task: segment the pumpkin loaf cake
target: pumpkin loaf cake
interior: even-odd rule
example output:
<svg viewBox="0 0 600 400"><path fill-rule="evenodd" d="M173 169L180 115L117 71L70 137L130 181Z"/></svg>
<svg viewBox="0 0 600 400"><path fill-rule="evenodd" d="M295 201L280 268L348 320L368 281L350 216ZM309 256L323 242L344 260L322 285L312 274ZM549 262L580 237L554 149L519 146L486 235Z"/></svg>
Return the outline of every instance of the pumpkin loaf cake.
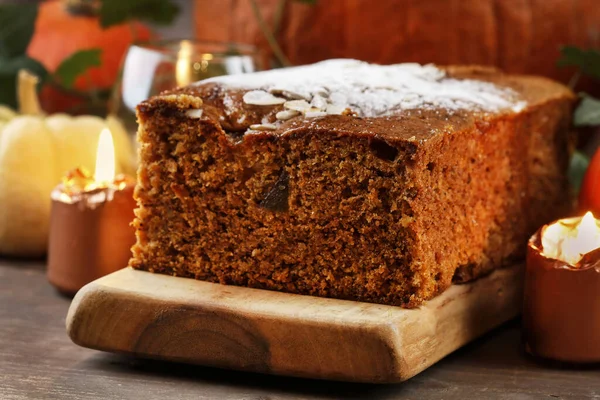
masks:
<svg viewBox="0 0 600 400"><path fill-rule="evenodd" d="M307 66L214 78L158 95L138 105L140 160L136 218L137 242L129 265L143 270L222 283L294 293L413 307L445 290L454 282L465 282L523 258L528 236L540 225L559 216L568 201L567 166L573 93L558 83L538 77L506 75L497 70L479 67L440 67L409 64L382 66L351 60L332 60Z"/></svg>

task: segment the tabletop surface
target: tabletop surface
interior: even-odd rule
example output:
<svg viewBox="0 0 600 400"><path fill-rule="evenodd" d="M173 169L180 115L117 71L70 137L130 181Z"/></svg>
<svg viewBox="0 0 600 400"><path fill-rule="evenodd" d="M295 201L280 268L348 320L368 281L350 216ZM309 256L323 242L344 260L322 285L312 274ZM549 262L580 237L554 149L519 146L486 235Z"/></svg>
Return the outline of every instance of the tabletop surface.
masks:
<svg viewBox="0 0 600 400"><path fill-rule="evenodd" d="M0 260L0 400L43 399L147 399L242 399L246 400L299 399L526 399L554 398L575 399L600 398L600 366L584 368L565 368L538 362L523 353L520 337L520 328L517 320L509 323L454 353L424 372L405 383L392 385L371 385L320 381L236 372L203 367L139 359L81 348L71 342L65 332L65 319L70 299L60 295L46 282L44 262Z"/></svg>

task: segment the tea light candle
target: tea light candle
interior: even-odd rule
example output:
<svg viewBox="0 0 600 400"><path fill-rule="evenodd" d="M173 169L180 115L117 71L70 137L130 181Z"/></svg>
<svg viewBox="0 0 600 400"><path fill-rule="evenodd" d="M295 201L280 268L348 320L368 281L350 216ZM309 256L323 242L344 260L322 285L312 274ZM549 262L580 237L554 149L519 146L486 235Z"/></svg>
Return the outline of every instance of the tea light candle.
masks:
<svg viewBox="0 0 600 400"><path fill-rule="evenodd" d="M134 217L135 202L133 196L135 183L134 179L126 176L115 176L115 162L114 147L111 133L106 129L100 134L96 160L96 169L93 177L81 167L69 172L51 194L52 207L50 221L50 231L48 257L48 280L63 293L73 294L86 284L100 277L127 266L131 254L130 249L135 241L134 229L130 225Z"/></svg>
<svg viewBox="0 0 600 400"><path fill-rule="evenodd" d="M589 211L585 216L559 220L543 227L530 238L528 245L523 321L524 325L524 335L527 351L536 356L560 361L578 363L589 363L600 362L600 224Z"/></svg>

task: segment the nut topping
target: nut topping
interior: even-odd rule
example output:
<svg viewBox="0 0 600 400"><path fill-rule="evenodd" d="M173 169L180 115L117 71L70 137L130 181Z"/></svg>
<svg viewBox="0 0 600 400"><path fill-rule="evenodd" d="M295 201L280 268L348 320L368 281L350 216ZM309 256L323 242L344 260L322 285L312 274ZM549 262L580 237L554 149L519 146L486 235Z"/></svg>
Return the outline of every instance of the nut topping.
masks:
<svg viewBox="0 0 600 400"><path fill-rule="evenodd" d="M193 119L197 119L201 118L203 114L203 110L201 109L190 109L186 111L186 116Z"/></svg>
<svg viewBox="0 0 600 400"><path fill-rule="evenodd" d="M332 104L328 104L326 108L326 110L327 114L332 115L340 115L348 108L346 108L342 106Z"/></svg>
<svg viewBox="0 0 600 400"><path fill-rule="evenodd" d="M270 106L282 104L287 101L283 98L277 97L263 90L253 90L244 94L243 99L244 103L251 105Z"/></svg>
<svg viewBox="0 0 600 400"><path fill-rule="evenodd" d="M281 111L276 114L276 117L278 120L285 121L301 114L299 111L293 110L283 110L285 111Z"/></svg>
<svg viewBox="0 0 600 400"><path fill-rule="evenodd" d="M273 88L269 90L269 94L270 93L277 96L283 97L288 100L305 100L310 101L310 97L308 97L299 93L284 89L278 88Z"/></svg>
<svg viewBox="0 0 600 400"><path fill-rule="evenodd" d="M315 95L311 101L311 105L316 108L320 110L325 110L327 107L328 103L326 98L322 96L318 95Z"/></svg>
<svg viewBox="0 0 600 400"><path fill-rule="evenodd" d="M277 128L277 126L273 124L254 124L249 126L251 130L262 131L269 131L276 130Z"/></svg>
<svg viewBox="0 0 600 400"><path fill-rule="evenodd" d="M304 114L305 117L307 118L311 118L325 116L327 115L327 113L323 111L312 109Z"/></svg>
<svg viewBox="0 0 600 400"><path fill-rule="evenodd" d="M303 113L307 111L311 108L311 106L307 101L303 100L293 100L289 101L284 102L284 108L291 110L297 111Z"/></svg>

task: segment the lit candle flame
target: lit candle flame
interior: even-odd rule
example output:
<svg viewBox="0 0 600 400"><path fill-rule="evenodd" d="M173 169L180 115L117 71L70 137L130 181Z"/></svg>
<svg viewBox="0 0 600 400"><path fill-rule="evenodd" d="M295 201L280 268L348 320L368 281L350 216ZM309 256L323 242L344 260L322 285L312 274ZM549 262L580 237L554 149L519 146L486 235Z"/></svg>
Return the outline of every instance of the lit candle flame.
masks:
<svg viewBox="0 0 600 400"><path fill-rule="evenodd" d="M96 156L96 161L94 178L97 183L106 185L112 183L115 177L115 153L112 135L109 129L105 129L100 133Z"/></svg>
<svg viewBox="0 0 600 400"><path fill-rule="evenodd" d="M541 239L543 253L546 257L564 261L574 266L579 262L584 255L596 249L600 248L600 228L595 218L591 212L587 212L582 219L571 219L576 223L568 222L571 220L562 220L548 226L543 230Z"/></svg>

